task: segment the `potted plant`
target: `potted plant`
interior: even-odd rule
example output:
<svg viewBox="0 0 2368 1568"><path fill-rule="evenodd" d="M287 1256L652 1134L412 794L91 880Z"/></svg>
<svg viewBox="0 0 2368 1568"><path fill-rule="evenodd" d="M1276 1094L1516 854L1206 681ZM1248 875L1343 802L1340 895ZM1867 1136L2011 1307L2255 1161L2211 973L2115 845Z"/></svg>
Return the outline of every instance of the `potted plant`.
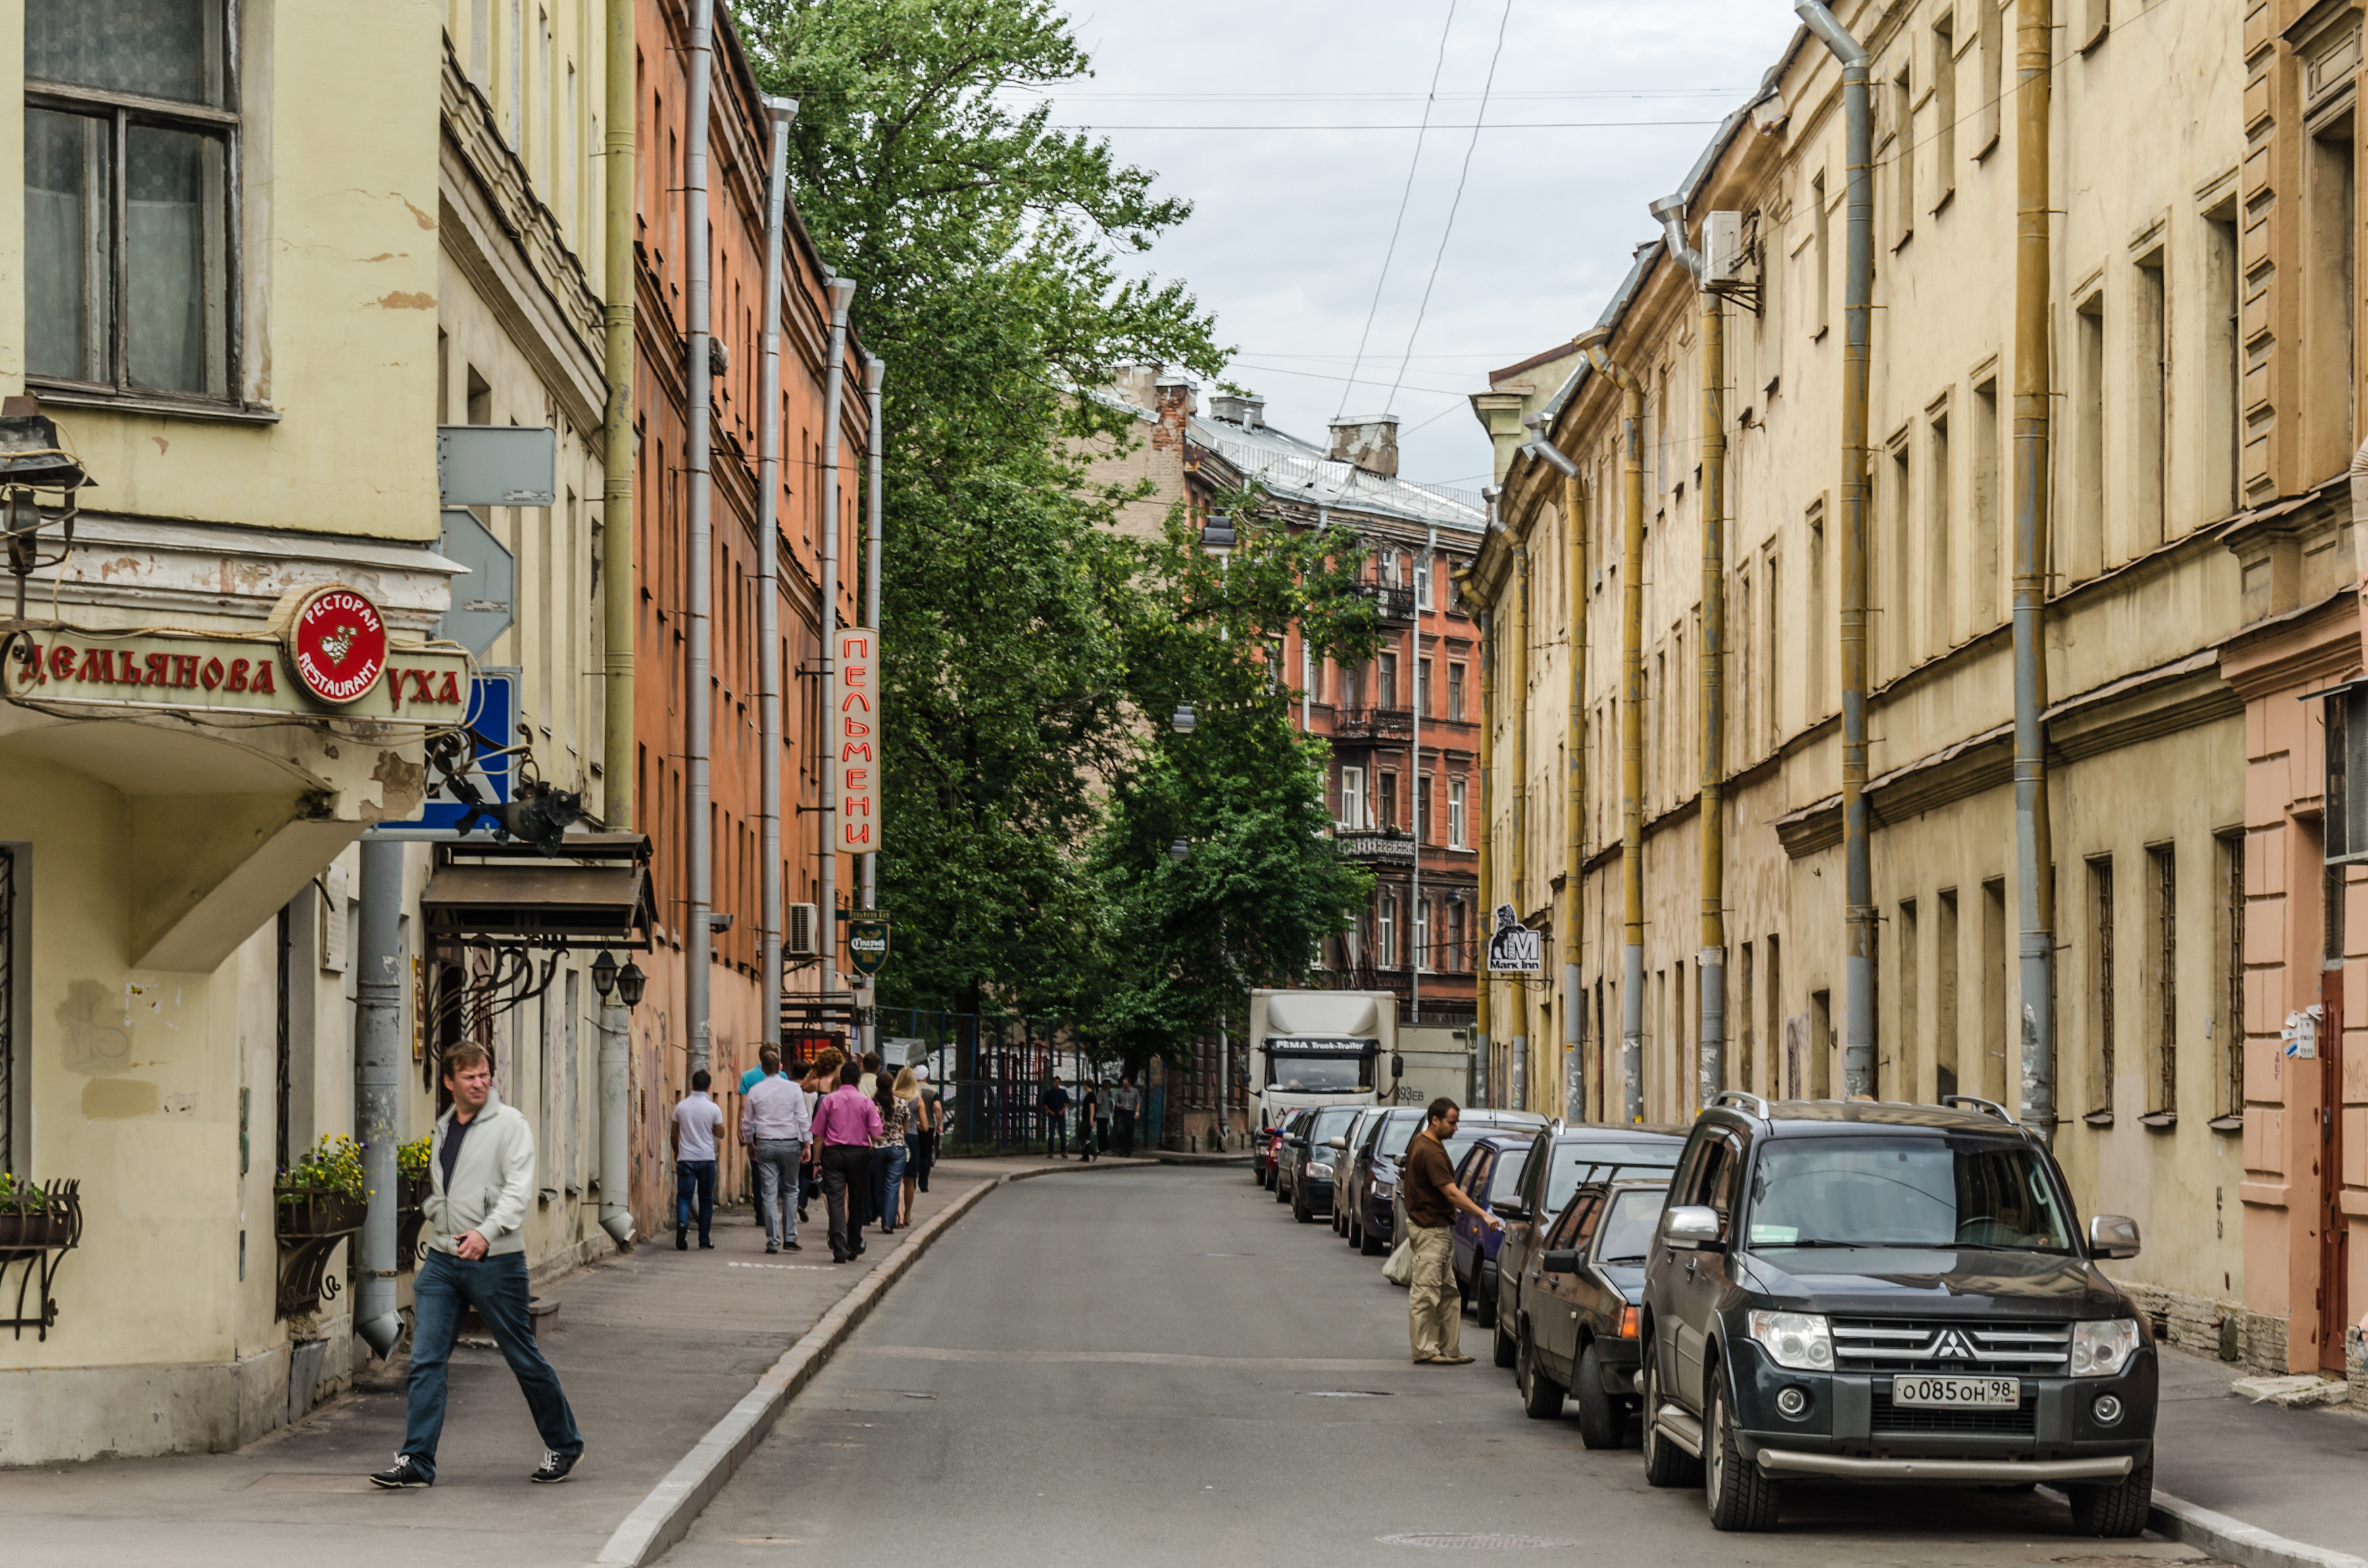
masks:
<svg viewBox="0 0 2368 1568"><path fill-rule="evenodd" d="M418 1237L425 1222L424 1204L429 1189L429 1136L425 1135L398 1146L396 1153L397 1184L397 1268L409 1269L417 1255Z"/></svg>
<svg viewBox="0 0 2368 1568"><path fill-rule="evenodd" d="M51 1183L47 1187L0 1170L0 1255L67 1248L78 1244L80 1225L77 1183Z"/></svg>
<svg viewBox="0 0 2368 1568"><path fill-rule="evenodd" d="M281 1171L275 1185L279 1236L287 1241L341 1236L360 1229L369 1198L359 1143L347 1135L329 1134L289 1168Z"/></svg>

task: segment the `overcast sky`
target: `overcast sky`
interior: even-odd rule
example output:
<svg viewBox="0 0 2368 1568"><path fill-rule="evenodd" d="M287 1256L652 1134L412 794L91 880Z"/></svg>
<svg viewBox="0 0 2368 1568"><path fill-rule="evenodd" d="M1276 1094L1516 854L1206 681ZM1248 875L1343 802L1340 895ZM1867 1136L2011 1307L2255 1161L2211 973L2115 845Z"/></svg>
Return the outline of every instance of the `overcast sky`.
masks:
<svg viewBox="0 0 2368 1568"><path fill-rule="evenodd" d="M1267 396L1269 422L1319 441L1335 412L1398 414L1404 477L1474 488L1488 481L1488 447L1464 401L1487 371L1562 342L1595 318L1653 226L1645 204L1677 187L1721 119L1753 89L1797 26L1787 0L1660 0L1649 6L1580 0L1073 0L1071 12L1098 74L1055 94L1057 120L1104 127L1121 158L1158 172L1162 189L1193 200L1195 216L1146 257L1150 272L1184 280L1217 318L1220 340L1238 350L1230 378ZM1436 68L1439 92L1416 165L1417 132ZM1379 283L1382 290L1353 389L1347 382ZM1384 280L1382 267L1403 197L1406 213ZM1473 154L1451 231L1448 221L1468 151ZM1703 123L1570 127L1604 120Z"/></svg>

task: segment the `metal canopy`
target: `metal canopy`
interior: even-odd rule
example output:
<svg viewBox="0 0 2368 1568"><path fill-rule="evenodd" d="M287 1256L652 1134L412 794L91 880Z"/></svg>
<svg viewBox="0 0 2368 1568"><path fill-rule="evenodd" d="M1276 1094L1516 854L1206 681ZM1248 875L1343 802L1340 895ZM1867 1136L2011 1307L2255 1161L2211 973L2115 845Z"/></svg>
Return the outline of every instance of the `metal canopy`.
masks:
<svg viewBox="0 0 2368 1568"><path fill-rule="evenodd" d="M647 835L632 833L569 834L557 858L546 858L530 846L485 842L443 845L420 904L430 935L465 938L495 937L556 947L579 942L646 947L654 919L647 867L651 846Z"/></svg>

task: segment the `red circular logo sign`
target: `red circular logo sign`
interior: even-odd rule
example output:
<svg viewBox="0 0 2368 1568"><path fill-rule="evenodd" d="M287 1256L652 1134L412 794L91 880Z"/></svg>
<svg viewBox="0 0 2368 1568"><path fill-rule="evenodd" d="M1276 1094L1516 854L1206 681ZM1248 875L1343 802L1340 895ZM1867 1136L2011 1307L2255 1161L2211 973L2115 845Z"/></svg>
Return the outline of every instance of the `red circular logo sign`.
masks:
<svg viewBox="0 0 2368 1568"><path fill-rule="evenodd" d="M388 643L386 626L376 606L359 592L340 585L319 589L302 602L286 632L285 648L294 673L304 688L314 697L332 705L348 705L368 694L378 684L386 665Z"/></svg>

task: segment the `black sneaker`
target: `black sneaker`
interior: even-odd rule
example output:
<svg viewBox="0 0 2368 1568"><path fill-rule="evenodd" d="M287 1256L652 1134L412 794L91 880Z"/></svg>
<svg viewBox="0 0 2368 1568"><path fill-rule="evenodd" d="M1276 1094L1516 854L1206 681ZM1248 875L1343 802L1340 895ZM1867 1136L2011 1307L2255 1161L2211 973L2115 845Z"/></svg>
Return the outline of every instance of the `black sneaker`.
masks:
<svg viewBox="0 0 2368 1568"><path fill-rule="evenodd" d="M803 1250L801 1245L796 1240L791 1240L784 1244L785 1250L791 1252L799 1252Z"/></svg>
<svg viewBox="0 0 2368 1568"><path fill-rule="evenodd" d="M371 1473L368 1478L372 1484L382 1489L425 1488L433 1484L432 1477L419 1468L412 1458L406 1455L397 1455L394 1465L385 1470Z"/></svg>
<svg viewBox="0 0 2368 1568"><path fill-rule="evenodd" d="M581 1454L563 1455L547 1449L542 1465L529 1476L529 1481L538 1483L558 1483L569 1479L573 1471L580 1461Z"/></svg>
<svg viewBox="0 0 2368 1568"><path fill-rule="evenodd" d="M677 1227L676 1245L677 1250L688 1250L688 1231L686 1227Z"/></svg>

